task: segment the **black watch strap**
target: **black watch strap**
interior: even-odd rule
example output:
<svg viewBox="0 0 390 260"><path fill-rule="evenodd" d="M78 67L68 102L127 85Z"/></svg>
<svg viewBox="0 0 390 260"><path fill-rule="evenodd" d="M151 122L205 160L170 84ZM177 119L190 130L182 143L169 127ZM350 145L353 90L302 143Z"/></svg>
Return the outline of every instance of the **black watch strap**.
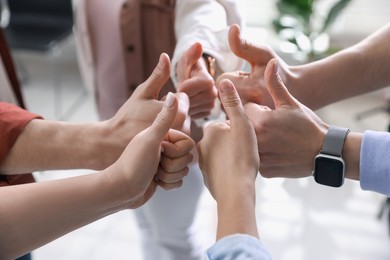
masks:
<svg viewBox="0 0 390 260"><path fill-rule="evenodd" d="M337 156L341 157L341 155L345 139L350 130L347 128L336 126L331 125L329 129L328 128L328 133L326 134L321 153Z"/></svg>

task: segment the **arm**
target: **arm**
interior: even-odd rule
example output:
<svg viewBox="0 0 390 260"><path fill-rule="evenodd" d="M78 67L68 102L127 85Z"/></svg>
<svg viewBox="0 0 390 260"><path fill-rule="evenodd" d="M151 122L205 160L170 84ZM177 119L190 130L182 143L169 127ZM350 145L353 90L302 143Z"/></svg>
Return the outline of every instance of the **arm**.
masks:
<svg viewBox="0 0 390 260"><path fill-rule="evenodd" d="M218 212L218 223L217 240L225 236L237 233L243 233L258 237L255 215L255 181L259 164L259 159L257 155L257 149L255 145L255 134L252 126L245 115L238 96L231 83L226 81L220 84L221 97L226 111L230 118L230 122L215 123L206 127L204 136L202 140L198 145L199 161L206 185L210 192L217 202ZM237 161L237 158L242 158L242 160Z"/></svg>
<svg viewBox="0 0 390 260"><path fill-rule="evenodd" d="M264 79L267 90L270 94L275 105L275 110L252 103L245 104L245 110L248 116L255 126L260 158L261 158L260 173L266 177L285 177L294 178L311 176L313 170L314 158L321 151L329 125L324 122L311 110L302 104L290 94L277 72L277 65L275 60L271 60L268 65L264 75ZM346 167L345 177L351 179L359 180L360 149L362 138L361 134L352 132L347 135L342 152Z"/></svg>
<svg viewBox="0 0 390 260"><path fill-rule="evenodd" d="M388 73L390 69L390 46L388 42L390 38L390 23L356 45L346 49L319 61L300 66L293 66L286 70L286 84L293 95L303 103L312 109L317 109L329 104L350 97L373 91L390 85L390 74Z"/></svg>
<svg viewBox="0 0 390 260"><path fill-rule="evenodd" d="M255 143L255 133L253 127L246 116L237 92L230 81L222 81L219 86L220 97L225 110L231 121L212 124L206 127L204 137L198 146L200 165L206 185L210 192L217 202L218 214L217 243L206 252L206 259L230 259L235 258L256 259L270 259L269 255L259 242L255 213L255 181L259 164L258 152Z"/></svg>
<svg viewBox="0 0 390 260"><path fill-rule="evenodd" d="M156 68L148 79L142 84L137 89L129 99L120 109L113 118L103 122L95 123L83 123L53 122L38 120L34 120L29 123L13 146L1 167L2 173L12 174L42 170L87 168L86 169L102 170L115 162L132 138L151 124L162 107L163 101L155 100L161 88L169 78L170 68L169 58L163 53ZM178 128L184 122L188 107L183 109L181 101L189 100L184 93L177 94L179 101L179 111L173 127Z"/></svg>
<svg viewBox="0 0 390 260"><path fill-rule="evenodd" d="M175 30L177 42L172 62L172 78L178 91L186 93L190 98L190 104L189 115L194 119L203 118L210 115L214 106L217 95L217 92L213 78L216 70L228 70L239 69L242 64L240 60L231 53L227 45L227 34L228 26L233 23L241 23L240 12L238 2L232 1L198 0L192 1L187 0L177 1L175 12ZM203 54L211 55L210 58L202 57Z"/></svg>
<svg viewBox="0 0 390 260"><path fill-rule="evenodd" d="M243 6L238 1L196 0L178 0L176 4L175 15L175 30L177 42L172 62L172 78L176 80L174 68L180 58L195 42L199 42L203 47L204 52L216 58L223 71L229 71L239 69L242 64L230 51L227 39L228 26L235 24L244 25L241 16Z"/></svg>
<svg viewBox="0 0 390 260"><path fill-rule="evenodd" d="M372 91L390 85L390 76L388 72L390 67L390 46L387 42L390 36L390 23L358 44L326 58L322 60L299 66L289 66L271 49L266 46L256 46L240 37L239 27L233 25L229 32L229 43L232 50L236 55L248 61L251 66L251 74L227 73L221 76L219 80L227 78L233 81L237 87L241 97L246 102L253 102L271 107L275 107L264 83L264 71L269 61L273 58L278 59L279 69L279 74L293 96L311 109L315 110L329 104L343 99Z"/></svg>
<svg viewBox="0 0 390 260"><path fill-rule="evenodd" d="M1 166L2 173L9 174L16 174L34 171L61 169L74 169L79 168L94 169L101 163L98 161L104 158L103 153L108 138L102 138L104 129L97 123L82 123L82 124L41 120L32 120L25 128L8 154L4 162ZM116 154L121 153L119 148Z"/></svg>
<svg viewBox="0 0 390 260"><path fill-rule="evenodd" d="M167 99L166 104L151 126L134 137L121 156L112 166L98 173L79 177L31 184L11 186L0 188L0 196L2 200L0 207L0 231L0 259L11 259L30 251L75 229L120 210L136 208L144 204L153 194L158 184L167 189L181 187L182 179L188 171L187 165L189 161L187 157L192 158L189 152L194 146L193 141L180 132L170 129L177 113L177 101L172 93ZM159 169L159 163L164 160L161 156L161 145L167 146L172 145L180 147L179 151L183 157L175 162L177 170L174 174L169 174ZM165 183L161 180L170 180Z"/></svg>
<svg viewBox="0 0 390 260"><path fill-rule="evenodd" d="M232 83L228 81L225 81L220 83L220 93L222 102L231 122L214 123L206 127L204 136L202 140L198 145L199 161L206 185L210 192L217 202L218 212L218 219L217 240L229 235L237 233L248 234L257 238L258 236L255 214L255 181L259 165L259 161L254 130L251 124L245 114L241 103Z"/></svg>
<svg viewBox="0 0 390 260"><path fill-rule="evenodd" d="M7 156L22 132L32 119L41 118L40 116L29 112L13 104L8 103L4 102L0 102L0 131L1 135L0 150L0 165L2 165Z"/></svg>

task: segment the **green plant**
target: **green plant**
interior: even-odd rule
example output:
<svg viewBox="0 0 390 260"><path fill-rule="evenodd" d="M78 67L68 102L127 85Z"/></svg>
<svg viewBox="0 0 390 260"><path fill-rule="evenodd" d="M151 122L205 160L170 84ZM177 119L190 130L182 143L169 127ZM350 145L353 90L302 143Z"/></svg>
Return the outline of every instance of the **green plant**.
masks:
<svg viewBox="0 0 390 260"><path fill-rule="evenodd" d="M351 0L337 0L329 10L326 16L319 21L315 15L314 10L315 1L316 2L320 0L277 0L277 8L279 12L278 18L273 21L274 28L284 42L285 49L289 48L289 52L294 53L297 59L308 61L319 59L326 55L330 49L329 46L329 38L327 32Z"/></svg>

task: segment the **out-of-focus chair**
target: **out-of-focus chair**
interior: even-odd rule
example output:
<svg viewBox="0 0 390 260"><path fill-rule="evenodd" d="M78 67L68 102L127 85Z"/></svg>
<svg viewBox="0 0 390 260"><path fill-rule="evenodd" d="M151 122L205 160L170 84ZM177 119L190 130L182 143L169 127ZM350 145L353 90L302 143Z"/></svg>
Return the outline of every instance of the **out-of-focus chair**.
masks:
<svg viewBox="0 0 390 260"><path fill-rule="evenodd" d="M53 93L54 91L54 113L57 120L62 118L61 80L60 79L61 73L58 60L61 55L61 47L65 40L72 36L74 23L72 0L0 0L2 5L1 11L2 15L1 24L4 28L5 35L11 51L31 51L49 55L52 63ZM20 71L24 74L21 80L23 83L23 78L27 78L27 70L20 64L16 61Z"/></svg>

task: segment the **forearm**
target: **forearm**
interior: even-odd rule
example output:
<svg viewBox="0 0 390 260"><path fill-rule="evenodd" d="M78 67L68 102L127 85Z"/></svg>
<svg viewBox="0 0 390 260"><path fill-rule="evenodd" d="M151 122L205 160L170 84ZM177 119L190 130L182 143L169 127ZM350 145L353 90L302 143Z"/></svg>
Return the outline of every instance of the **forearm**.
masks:
<svg viewBox="0 0 390 260"><path fill-rule="evenodd" d="M290 67L290 71L287 76L287 85L292 94L299 100L313 110L320 108L334 102L382 88L390 85L390 54L390 46L387 41L390 37L390 25L388 25L356 45L329 57L319 61L300 66Z"/></svg>
<svg viewBox="0 0 390 260"><path fill-rule="evenodd" d="M20 135L1 167L1 171L6 174L13 174L44 170L85 168L86 169L101 169L108 159L106 157L110 155L105 155L105 148L107 140L104 128L98 123L81 124L40 120L32 120ZM118 151L118 155L112 155L118 157L121 151ZM114 159L109 159L112 163Z"/></svg>
<svg viewBox="0 0 390 260"><path fill-rule="evenodd" d="M117 189L113 189L110 179L101 173L84 176L38 183L4 187L0 189L0 196L2 199L0 206L0 228L1 232L0 237L0 259L11 259L26 253L47 243L67 233L98 219L122 209L124 202L120 200L121 195Z"/></svg>
<svg viewBox="0 0 390 260"><path fill-rule="evenodd" d="M245 188L239 189L230 188L225 187L228 191L217 200L218 206L218 217L217 240L229 235L236 234L247 234L258 238L258 235L255 212L255 193L254 182Z"/></svg>
<svg viewBox="0 0 390 260"><path fill-rule="evenodd" d="M234 23L242 25L242 21L240 12L242 8L238 2L230 1L223 2L212 0L179 0L176 5L175 12L175 32L177 41L174 54L172 60L172 78L176 83L175 71L175 67L178 61L184 53L187 50L196 42L201 43L205 52L211 55L217 59L217 63L222 66L223 71L231 71L240 69L242 65L242 61L232 54L228 46L227 37L228 26Z"/></svg>

